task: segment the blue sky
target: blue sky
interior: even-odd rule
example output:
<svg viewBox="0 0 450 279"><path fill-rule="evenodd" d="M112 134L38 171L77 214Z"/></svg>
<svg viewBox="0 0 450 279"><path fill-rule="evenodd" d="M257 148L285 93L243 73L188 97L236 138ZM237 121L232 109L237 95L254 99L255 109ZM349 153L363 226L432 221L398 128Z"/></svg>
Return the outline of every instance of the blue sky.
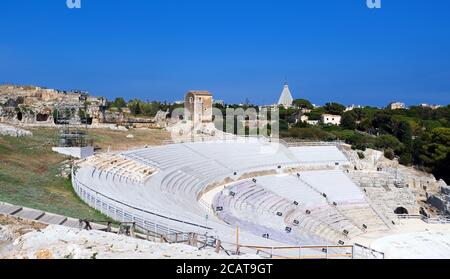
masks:
<svg viewBox="0 0 450 279"><path fill-rule="evenodd" d="M66 0L2 0L0 4L0 83L31 84L63 89L85 89L96 95L131 98L136 97L146 100L179 100L188 89L210 90L217 98L232 103L242 102L247 98L254 103L269 104L277 101L285 79L289 82L294 97L310 99L313 103L322 104L329 101L337 101L345 104L384 105L396 99L410 104L425 103L450 104L450 0L382 0L382 9L372 11L366 7L366 0L124 0L82 0L82 9L72 11L66 7Z"/></svg>

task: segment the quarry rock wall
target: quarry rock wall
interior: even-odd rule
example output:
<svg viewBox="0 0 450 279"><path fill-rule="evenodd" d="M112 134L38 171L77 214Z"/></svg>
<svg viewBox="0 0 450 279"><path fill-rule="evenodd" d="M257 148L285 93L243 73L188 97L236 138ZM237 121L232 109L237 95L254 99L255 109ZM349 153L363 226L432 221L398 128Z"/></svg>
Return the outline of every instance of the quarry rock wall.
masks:
<svg viewBox="0 0 450 279"><path fill-rule="evenodd" d="M61 108L70 107L74 110L70 112L71 117L78 118L81 110L91 118L93 124L103 122L104 116L104 108L107 101L103 98L86 96L87 93L75 92L68 92L29 86L6 86L4 85L0 87L0 122L11 124L41 124L46 126L57 124L54 118L56 114L60 112Z"/></svg>
<svg viewBox="0 0 450 279"><path fill-rule="evenodd" d="M383 156L383 152L375 150L369 149L363 152L364 158L359 158L357 151L351 150L350 146L343 145L343 151L352 162L352 166L347 171L348 175L363 189L368 197L374 201L378 201L376 205L388 218L395 219L395 209L404 208L410 214L420 214L424 209L428 210L433 207L442 212L449 212L448 201L450 201L443 193L450 193L450 188L442 181L437 181L432 174L426 173L413 168L400 165L397 160L389 160Z"/></svg>
<svg viewBox="0 0 450 279"><path fill-rule="evenodd" d="M440 192L429 196L428 199L428 203L429 203L440 211L448 215L450 215L450 186L446 184L443 180L439 180L440 186Z"/></svg>

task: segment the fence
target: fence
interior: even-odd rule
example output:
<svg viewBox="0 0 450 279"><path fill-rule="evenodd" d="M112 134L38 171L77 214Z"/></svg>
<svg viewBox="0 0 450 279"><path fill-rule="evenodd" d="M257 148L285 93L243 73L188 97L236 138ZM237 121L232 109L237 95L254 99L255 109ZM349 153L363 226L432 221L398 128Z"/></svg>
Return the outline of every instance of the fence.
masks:
<svg viewBox="0 0 450 279"><path fill-rule="evenodd" d="M354 258L357 259L383 259L385 258L385 254L383 252L377 251L371 248L370 248L356 243L353 245L353 249L352 253Z"/></svg>
<svg viewBox="0 0 450 279"><path fill-rule="evenodd" d="M412 215L404 214L400 214L396 216L400 219L417 219L421 220L426 223L431 224L450 224L450 218L448 217L443 216L436 218L431 218L426 216L420 215Z"/></svg>
<svg viewBox="0 0 450 279"><path fill-rule="evenodd" d="M262 136L254 135L256 136L246 135L245 135L223 134L225 135L219 136L212 136L196 135L189 137L182 137L163 141L163 144L166 145L184 143L209 142L207 141L234 140L253 139L259 139L267 141L269 141L269 138Z"/></svg>
<svg viewBox="0 0 450 279"><path fill-rule="evenodd" d="M235 246L238 253L243 249L251 251L264 258L277 259L355 259L384 259L384 253L372 249L359 244L351 245L317 245L295 246L284 246L274 247L262 246L240 245L232 244Z"/></svg>
<svg viewBox="0 0 450 279"><path fill-rule="evenodd" d="M181 220L153 212L137 208L123 203L98 192L85 185L78 180L75 173L72 173L72 181L73 187L78 196L90 206L96 209L105 215L115 220L123 223L126 222L134 223L143 230L161 235L168 235L174 233L180 233L179 227L186 231L203 232L211 231L211 228L201 225Z"/></svg>
<svg viewBox="0 0 450 279"><path fill-rule="evenodd" d="M276 259L353 259L353 246L311 246L275 247L253 246L239 245L239 249L246 248L252 249L256 250L256 254L260 256L265 258Z"/></svg>

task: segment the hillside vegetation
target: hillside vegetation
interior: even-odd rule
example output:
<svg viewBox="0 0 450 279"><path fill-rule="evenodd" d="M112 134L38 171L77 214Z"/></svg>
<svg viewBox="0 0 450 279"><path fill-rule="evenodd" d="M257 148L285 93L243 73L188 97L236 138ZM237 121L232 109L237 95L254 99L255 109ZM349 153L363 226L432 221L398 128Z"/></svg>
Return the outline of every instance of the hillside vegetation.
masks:
<svg viewBox="0 0 450 279"><path fill-rule="evenodd" d="M436 109L414 106L407 109L390 110L371 107L357 108L350 111L345 111L345 106L335 103L328 103L323 107L317 108L307 107L312 110L306 114L311 119L319 119L321 114L329 113L343 116L341 126L327 125L321 124L317 126L311 126L306 123L295 123L294 115L299 112L300 108L286 109L280 108L280 115L281 120L280 127L282 136L300 139L332 141L330 140L342 140L352 145L353 149L362 150L369 148L377 149L385 152L385 156L390 159L397 157L400 163L407 166L415 166L420 169L433 173L437 178L441 178L450 184L450 105Z"/></svg>

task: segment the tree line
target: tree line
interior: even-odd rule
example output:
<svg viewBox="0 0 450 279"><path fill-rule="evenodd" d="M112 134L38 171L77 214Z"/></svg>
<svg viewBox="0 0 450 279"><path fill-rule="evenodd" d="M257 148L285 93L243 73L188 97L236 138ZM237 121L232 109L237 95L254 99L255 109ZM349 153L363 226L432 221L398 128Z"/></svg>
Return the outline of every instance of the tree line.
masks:
<svg viewBox="0 0 450 279"><path fill-rule="evenodd" d="M414 166L422 170L433 173L437 178L441 178L450 184L450 105L434 109L427 107L415 106L405 109L392 110L387 108L382 109L369 106L346 111L346 107L338 103L327 103L324 107L315 108L306 100L294 100L294 108L280 110L280 129L283 128L282 136L302 139L327 141L342 140L351 145L354 150L363 150L371 148L383 151L386 157L390 159L398 158L400 164L408 166ZM298 117L293 117L299 114L306 114L310 120L319 120L322 114L327 113L341 116L341 125L339 126L321 124L314 126L301 122L297 122Z"/></svg>
<svg viewBox="0 0 450 279"><path fill-rule="evenodd" d="M330 102L321 107L314 107L310 101L304 99L296 99L290 108L279 107L280 122L279 123L280 135L285 138L326 141L342 140L351 145L353 149L363 151L368 148L384 151L384 156L390 159L398 158L400 164L408 166L414 166L422 170L433 173L437 178L441 178L450 184L450 105L435 109L419 106L413 106L409 108L393 110L386 108L378 108L369 106L347 110L344 105L334 102ZM132 115L154 117L159 110L172 112L176 108L184 107L184 104L172 104L165 102L133 100L127 101L120 97L107 104L111 108L121 111L127 107ZM320 120L321 115L326 113L341 116L341 126L319 124L315 126L299 121L299 116L304 115L308 116L309 120ZM242 132L249 133L249 127L244 127L241 123L237 123L235 133ZM214 105L225 114L226 107L219 105ZM252 107L258 110L257 106L249 104L243 108ZM226 105L233 108L242 107L239 105ZM270 131L270 123L264 128Z"/></svg>

